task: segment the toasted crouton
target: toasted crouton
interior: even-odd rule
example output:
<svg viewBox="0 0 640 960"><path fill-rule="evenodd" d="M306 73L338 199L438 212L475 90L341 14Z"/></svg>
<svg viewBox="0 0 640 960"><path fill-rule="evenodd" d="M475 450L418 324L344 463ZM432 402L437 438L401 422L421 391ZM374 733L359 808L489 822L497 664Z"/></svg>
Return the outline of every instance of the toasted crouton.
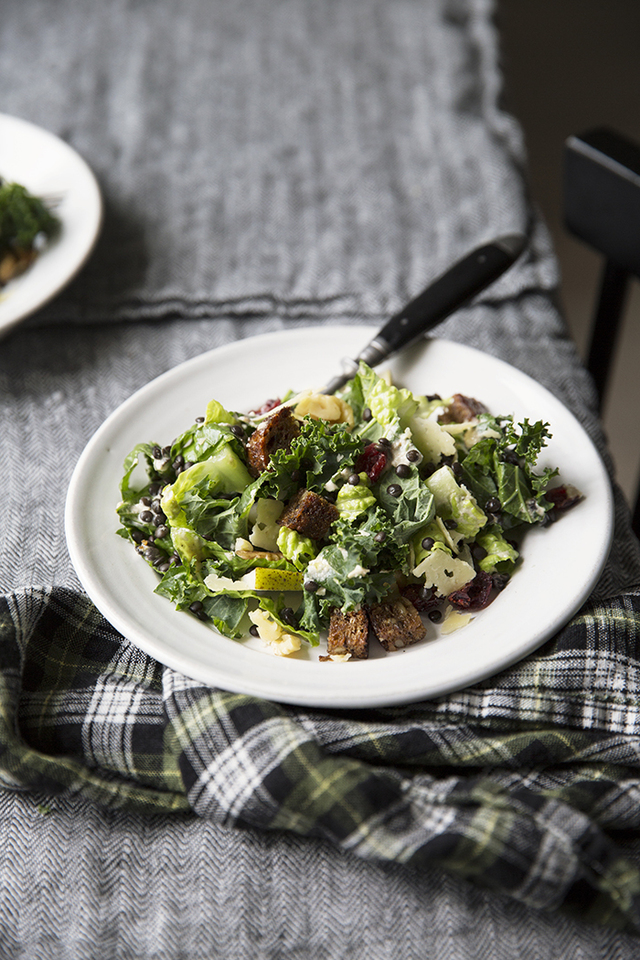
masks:
<svg viewBox="0 0 640 960"><path fill-rule="evenodd" d="M299 435L300 427L289 407L281 407L255 430L249 439L246 449L250 473L256 477L267 468L272 453L278 449L288 449L293 439Z"/></svg>
<svg viewBox="0 0 640 960"><path fill-rule="evenodd" d="M296 493L286 506L278 521L282 525L286 526L309 538L320 541L326 537L332 524L339 517L339 511L334 505L320 495L303 488Z"/></svg>
<svg viewBox="0 0 640 960"><path fill-rule="evenodd" d="M385 601L371 605L368 610L371 626L377 638L385 650L392 651L406 647L422 639L426 634L426 629L415 607L407 599L399 598L391 601Z"/></svg>
<svg viewBox="0 0 640 960"><path fill-rule="evenodd" d="M331 615L327 643L327 652L329 656L349 654L356 659L366 659L368 655L368 642L369 624L366 612L362 609L344 614L340 609L335 608Z"/></svg>

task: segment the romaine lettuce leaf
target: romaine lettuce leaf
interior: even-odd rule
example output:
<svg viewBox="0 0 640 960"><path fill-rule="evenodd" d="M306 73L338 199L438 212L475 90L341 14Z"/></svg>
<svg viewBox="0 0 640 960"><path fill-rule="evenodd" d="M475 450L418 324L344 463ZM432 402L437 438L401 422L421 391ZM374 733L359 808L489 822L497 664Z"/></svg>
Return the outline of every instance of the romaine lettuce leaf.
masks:
<svg viewBox="0 0 640 960"><path fill-rule="evenodd" d="M152 443L140 443L126 456L123 465L124 473L120 483L120 491L124 501L137 501L147 488L153 473L153 464L154 460L153 451L156 445ZM146 483L141 486L131 484L132 477L142 458L146 463L146 470L147 476Z"/></svg>
<svg viewBox="0 0 640 960"><path fill-rule="evenodd" d="M504 538L502 530L498 524L491 524L476 537L476 543L486 552L486 556L478 561L478 566L485 572L511 573L519 556L518 551Z"/></svg>
<svg viewBox="0 0 640 960"><path fill-rule="evenodd" d="M304 570L309 561L316 557L317 551L313 541L309 538L284 525L280 527L277 542L277 547L286 559L287 559L299 570Z"/></svg>
<svg viewBox="0 0 640 960"><path fill-rule="evenodd" d="M379 376L366 364L361 362L352 382L341 396L362 413L363 408L368 408L373 418L384 427L396 419L400 420L403 430L409 423L410 419L420 406L419 400L406 388L398 388ZM352 403L350 397L354 398Z"/></svg>
<svg viewBox="0 0 640 960"><path fill-rule="evenodd" d="M487 523L487 516L479 507L472 494L458 483L451 468L445 465L436 470L425 482L427 487L434 495L436 510L439 516L444 520L454 520L456 525L456 533L467 539L473 539L479 531Z"/></svg>
<svg viewBox="0 0 640 960"><path fill-rule="evenodd" d="M347 520L353 520L361 514L365 513L368 508L376 504L376 498L371 491L368 484L366 474L362 474L360 483L356 485L349 483L345 483L338 492L336 499L336 506L343 518Z"/></svg>

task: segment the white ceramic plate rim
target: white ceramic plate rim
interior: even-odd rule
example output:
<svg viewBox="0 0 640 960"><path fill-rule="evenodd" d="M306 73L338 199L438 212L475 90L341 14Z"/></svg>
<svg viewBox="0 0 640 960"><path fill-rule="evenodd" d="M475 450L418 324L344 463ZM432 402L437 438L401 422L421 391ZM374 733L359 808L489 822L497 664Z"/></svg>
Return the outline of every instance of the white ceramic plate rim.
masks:
<svg viewBox="0 0 640 960"><path fill-rule="evenodd" d="M43 306L59 293L80 270L94 246L102 221L102 201L97 181L87 164L70 146L53 134L21 118L0 114L0 177L20 183L36 196L58 198L56 213L61 221L61 231L25 273L0 289L0 336L5 334L16 324Z"/></svg>
<svg viewBox="0 0 640 960"><path fill-rule="evenodd" d="M528 533L523 563L504 592L465 628L442 639L430 623L428 639L404 651L372 656L366 662L320 663L317 658L322 649L304 650L297 658L272 657L256 640L237 642L224 637L188 614L176 612L169 601L152 593L158 577L135 553L130 543L116 536L118 489L124 457L141 440L165 443L191 423L212 396L234 410L252 409L279 391L324 385L337 371L339 356L354 356L374 332L370 327L327 327L269 333L227 345L191 359L147 384L112 413L91 439L78 462L69 487L65 516L68 548L81 583L102 614L135 645L168 666L208 685L287 703L334 708L360 708L407 703L452 692L498 672L524 657L556 632L582 605L603 568L609 550L613 525L613 505L610 484L600 456L579 422L551 393L514 367L469 347L431 338L387 364L396 382L419 392L450 395L457 391L479 397L494 412L549 421L554 435L540 462L559 466L564 479L578 486L587 498L553 526Z"/></svg>

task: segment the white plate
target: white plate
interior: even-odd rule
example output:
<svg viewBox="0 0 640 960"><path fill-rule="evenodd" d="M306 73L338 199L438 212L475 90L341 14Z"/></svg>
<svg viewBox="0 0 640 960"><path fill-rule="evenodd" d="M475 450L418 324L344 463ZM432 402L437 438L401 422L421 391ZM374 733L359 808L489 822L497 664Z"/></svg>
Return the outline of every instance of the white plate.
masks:
<svg viewBox="0 0 640 960"><path fill-rule="evenodd" d="M57 198L55 211L61 222L60 234L43 252L26 272L0 289L0 336L8 332L13 326L53 298L73 277L85 262L94 245L102 221L102 206L99 188L92 172L83 159L69 146L53 134L21 119L0 113L0 178L22 184L35 196Z"/></svg>
<svg viewBox="0 0 640 960"><path fill-rule="evenodd" d="M395 382L420 393L465 393L483 400L493 412L549 421L555 434L539 463L560 466L562 477L580 488L587 498L549 528L532 530L525 539L523 564L504 591L464 629L441 639L432 623L427 638L405 651L371 656L366 662L318 663L319 648L306 648L295 658L277 658L265 651L259 640L233 642L152 592L158 576L116 532L116 507L124 457L141 440L167 444L202 414L213 396L230 409L248 410L288 390L323 386L338 370L341 356L354 356L375 331L366 327L327 327L261 335L209 352L176 367L139 390L109 417L88 444L73 474L67 499L66 526L69 551L82 585L104 616L133 643L168 666L208 684L277 701L323 707L368 707L411 702L449 692L488 676L522 658L558 630L584 602L606 561L612 532L612 498L608 478L597 451L573 415L545 389L508 364L464 346L440 340L427 340L388 364Z"/></svg>

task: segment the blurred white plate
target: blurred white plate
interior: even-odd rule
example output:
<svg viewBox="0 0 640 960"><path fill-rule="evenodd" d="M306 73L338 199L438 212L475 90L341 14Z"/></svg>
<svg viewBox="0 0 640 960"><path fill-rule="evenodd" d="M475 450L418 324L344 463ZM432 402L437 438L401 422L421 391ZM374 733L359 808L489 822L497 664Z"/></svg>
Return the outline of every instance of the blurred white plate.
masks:
<svg viewBox="0 0 640 960"><path fill-rule="evenodd" d="M19 118L0 114L0 178L22 184L34 195L57 200L55 212L61 221L60 233L35 261L25 273L0 289L0 337L16 324L51 300L76 274L89 256L99 232L102 218L102 204L99 188L93 173L82 158L69 146L53 134Z"/></svg>
<svg viewBox="0 0 640 960"><path fill-rule="evenodd" d="M547 529L534 529L524 538L524 562L504 591L466 627L444 638L430 622L426 639L404 651L384 655L381 649L365 661L343 663L317 662L323 647L302 650L296 658L277 658L265 651L259 640L232 641L153 593L158 576L115 531L120 526L115 512L124 457L141 440L167 444L204 412L208 401L214 397L233 410L248 410L290 389L323 386L338 370L340 356L355 356L375 331L367 327L326 327L267 334L228 345L185 362L140 389L107 419L88 444L75 469L67 497L66 527L69 552L83 586L103 615L133 643L168 666L208 684L277 701L328 707L369 707L411 702L449 692L491 675L527 655L560 628L585 601L607 558L612 532L612 497L607 474L597 451L576 418L553 395L514 367L468 347L438 339L426 340L388 364L396 383L420 393L464 393L479 398L495 413L550 422L554 435L539 464L559 466L562 478L580 488L587 498Z"/></svg>

